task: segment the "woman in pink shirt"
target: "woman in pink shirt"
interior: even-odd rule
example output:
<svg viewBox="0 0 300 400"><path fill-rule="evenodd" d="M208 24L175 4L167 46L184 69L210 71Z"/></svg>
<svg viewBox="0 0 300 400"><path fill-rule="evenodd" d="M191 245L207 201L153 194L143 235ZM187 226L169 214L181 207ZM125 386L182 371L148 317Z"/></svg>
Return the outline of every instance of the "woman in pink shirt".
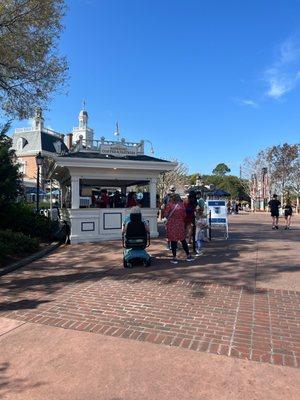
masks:
<svg viewBox="0 0 300 400"><path fill-rule="evenodd" d="M167 231L167 237L169 242L171 242L171 248L173 257L171 263L175 264L179 263L176 257L177 249L177 244L180 240L187 257L186 260L189 261L194 261L189 251L188 245L185 238L185 225L186 211L181 199L178 194L173 194L170 196L170 200L165 209L165 216L167 219L166 227Z"/></svg>

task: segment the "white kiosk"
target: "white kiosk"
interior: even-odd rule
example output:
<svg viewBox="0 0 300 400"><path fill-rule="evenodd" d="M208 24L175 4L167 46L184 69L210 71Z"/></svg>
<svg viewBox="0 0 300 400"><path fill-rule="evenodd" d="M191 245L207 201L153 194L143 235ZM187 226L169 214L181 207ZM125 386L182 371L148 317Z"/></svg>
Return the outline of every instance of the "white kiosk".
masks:
<svg viewBox="0 0 300 400"><path fill-rule="evenodd" d="M228 225L227 208L227 204L225 200L207 200L206 204L207 206L207 214L208 222L211 227L223 227L225 231L224 235L225 239L228 239L229 235Z"/></svg>
<svg viewBox="0 0 300 400"><path fill-rule="evenodd" d="M142 207L142 216L149 221L150 232L152 237L158 237L157 221L156 192L157 177L163 172L172 170L176 167L176 163L146 155L144 151L144 141L137 143L127 142L123 139L116 141L109 141L104 138L97 140L84 140L82 136L70 152L56 157L52 177L60 183L62 196L61 201L62 206L61 215L63 219L69 221L71 229L70 243L95 242L121 238L122 222L129 212L130 208L119 207L107 208L91 207L91 199L93 188L112 188L117 189L124 197L129 187L146 187L149 198L148 204Z"/></svg>

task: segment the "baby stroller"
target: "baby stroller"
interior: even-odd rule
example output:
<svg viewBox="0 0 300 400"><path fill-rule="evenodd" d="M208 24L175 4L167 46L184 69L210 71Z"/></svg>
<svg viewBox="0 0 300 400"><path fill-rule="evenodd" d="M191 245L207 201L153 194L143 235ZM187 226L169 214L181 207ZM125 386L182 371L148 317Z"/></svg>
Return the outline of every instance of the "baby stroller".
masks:
<svg viewBox="0 0 300 400"><path fill-rule="evenodd" d="M139 212L134 214L130 214L130 220L127 225L126 230L122 236L122 242L124 250L123 263L124 268L131 268L135 265L141 264L145 266L151 266L151 258L145 249L150 246L150 235L147 231L144 223Z"/></svg>

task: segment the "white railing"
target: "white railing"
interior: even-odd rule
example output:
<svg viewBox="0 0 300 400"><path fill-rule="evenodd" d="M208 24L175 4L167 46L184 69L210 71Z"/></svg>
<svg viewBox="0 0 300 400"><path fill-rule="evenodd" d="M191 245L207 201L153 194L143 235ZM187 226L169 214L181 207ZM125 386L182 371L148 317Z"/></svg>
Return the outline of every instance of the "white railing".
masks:
<svg viewBox="0 0 300 400"><path fill-rule="evenodd" d="M15 129L15 133L30 132L36 131L37 129L33 127L27 127L23 128L17 128Z"/></svg>
<svg viewBox="0 0 300 400"><path fill-rule="evenodd" d="M144 142L143 140L138 143L132 142L127 142L123 139L119 141L104 140L106 139L102 138L99 140L88 140L80 138L76 143L72 150L73 152L82 151L97 151L102 154L121 155L144 155Z"/></svg>
<svg viewBox="0 0 300 400"><path fill-rule="evenodd" d="M39 130L34 127L24 127L22 128L17 128L15 129L15 133L35 132L36 132ZM51 129L42 127L42 131L44 132L52 135L56 137L61 138L61 134Z"/></svg>
<svg viewBox="0 0 300 400"><path fill-rule="evenodd" d="M42 128L43 133L44 132L60 138L61 138L61 136L62 134L55 131L51 129L47 128Z"/></svg>

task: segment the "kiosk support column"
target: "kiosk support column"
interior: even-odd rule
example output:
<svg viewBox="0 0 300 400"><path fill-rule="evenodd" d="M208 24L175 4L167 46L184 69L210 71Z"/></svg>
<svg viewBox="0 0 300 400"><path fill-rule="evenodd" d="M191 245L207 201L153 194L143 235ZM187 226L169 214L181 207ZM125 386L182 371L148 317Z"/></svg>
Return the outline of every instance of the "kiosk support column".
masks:
<svg viewBox="0 0 300 400"><path fill-rule="evenodd" d="M76 177L72 176L71 179L71 208L74 209L79 209L80 205L79 192L79 177Z"/></svg>
<svg viewBox="0 0 300 400"><path fill-rule="evenodd" d="M150 208L156 208L156 189L157 179L155 178L151 178L150 181Z"/></svg>

